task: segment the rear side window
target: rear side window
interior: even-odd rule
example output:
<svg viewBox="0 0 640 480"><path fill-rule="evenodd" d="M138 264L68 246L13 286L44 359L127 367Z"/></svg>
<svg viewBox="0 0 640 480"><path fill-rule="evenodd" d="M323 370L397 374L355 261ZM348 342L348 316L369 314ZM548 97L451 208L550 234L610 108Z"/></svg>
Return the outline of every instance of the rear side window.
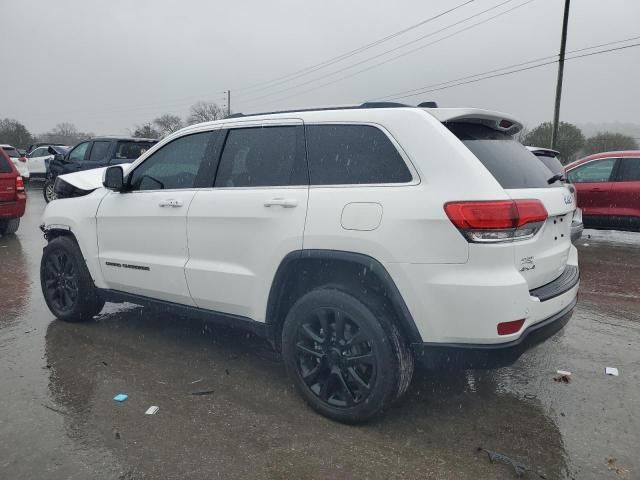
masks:
<svg viewBox="0 0 640 480"><path fill-rule="evenodd" d="M303 138L301 126L278 126L234 129L229 131L222 154L215 182L215 187L248 187L273 186L306 185L307 180Z"/></svg>
<svg viewBox="0 0 640 480"><path fill-rule="evenodd" d="M139 157L154 145L154 142L141 142L119 141L116 148L115 159L123 161L117 163L130 163Z"/></svg>
<svg viewBox="0 0 640 480"><path fill-rule="evenodd" d="M7 159L4 155L0 154L0 173L12 173L12 171L11 167L8 162L11 160L7 160Z"/></svg>
<svg viewBox="0 0 640 480"><path fill-rule="evenodd" d="M559 182L550 185L547 180L554 175L552 171L521 144L505 133L494 130L484 125L465 123L451 122L446 125L482 163L504 189L533 188L542 188L562 186Z"/></svg>
<svg viewBox="0 0 640 480"><path fill-rule="evenodd" d="M640 181L640 158L624 158L620 160L622 161L620 172L620 181Z"/></svg>
<svg viewBox="0 0 640 480"><path fill-rule="evenodd" d="M411 181L411 174L402 158L387 136L378 128L366 125L311 125L306 127L306 133L310 179L311 185L368 184L382 184L405 183Z"/></svg>
<svg viewBox="0 0 640 480"><path fill-rule="evenodd" d="M111 146L111 141L94 141L91 150L88 161L100 161L105 160L108 155L109 150Z"/></svg>

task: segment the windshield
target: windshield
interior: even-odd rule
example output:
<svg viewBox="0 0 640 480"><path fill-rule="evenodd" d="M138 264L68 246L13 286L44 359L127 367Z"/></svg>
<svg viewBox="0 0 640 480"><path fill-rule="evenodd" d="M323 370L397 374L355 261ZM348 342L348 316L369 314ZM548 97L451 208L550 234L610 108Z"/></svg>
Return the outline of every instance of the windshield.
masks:
<svg viewBox="0 0 640 480"><path fill-rule="evenodd" d="M4 151L9 155L7 156L14 158L18 158L21 156L17 149L16 149L13 147L2 147Z"/></svg>

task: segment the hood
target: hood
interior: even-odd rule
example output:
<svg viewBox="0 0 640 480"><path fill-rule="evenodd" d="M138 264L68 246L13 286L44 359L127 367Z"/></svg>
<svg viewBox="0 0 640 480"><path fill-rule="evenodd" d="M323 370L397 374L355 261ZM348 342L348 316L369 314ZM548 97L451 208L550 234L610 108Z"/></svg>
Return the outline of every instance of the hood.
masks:
<svg viewBox="0 0 640 480"><path fill-rule="evenodd" d="M76 188L87 191L92 191L98 188L101 188L103 184L103 179L104 171L109 167L102 167L93 169L80 171L62 175L61 174L58 178L71 185ZM123 169L125 176L131 165L132 164L123 164L120 165Z"/></svg>

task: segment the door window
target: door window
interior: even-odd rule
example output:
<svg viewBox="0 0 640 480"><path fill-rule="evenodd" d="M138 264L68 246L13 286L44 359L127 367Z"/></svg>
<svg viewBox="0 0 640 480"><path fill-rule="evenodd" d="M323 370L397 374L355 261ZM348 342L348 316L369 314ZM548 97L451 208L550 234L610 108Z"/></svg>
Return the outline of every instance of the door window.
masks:
<svg viewBox="0 0 640 480"><path fill-rule="evenodd" d="M577 167L568 172L568 180L572 183L583 183L606 182L610 181L611 174L616 161L616 159L604 159L590 162L582 166Z"/></svg>
<svg viewBox="0 0 640 480"><path fill-rule="evenodd" d="M404 161L387 136L378 128L366 125L312 125L306 127L310 181L311 185L372 184L403 183L411 181L412 177Z"/></svg>
<svg viewBox="0 0 640 480"><path fill-rule="evenodd" d="M207 148L212 137L213 132L203 132L181 137L166 145L149 157L139 166L134 170L129 179L129 186L131 190L151 190L195 188L197 177L207 153Z"/></svg>
<svg viewBox="0 0 640 480"><path fill-rule="evenodd" d="M89 142L83 142L75 147L70 153L69 156L69 160L72 161L80 161L84 160L85 154L89 145Z"/></svg>
<svg viewBox="0 0 640 480"><path fill-rule="evenodd" d="M625 182L634 181L640 181L640 158L622 158L621 161L621 165L619 177L619 181Z"/></svg>
<svg viewBox="0 0 640 480"><path fill-rule="evenodd" d="M88 161L102 161L106 159L111 145L111 141L94 141L91 150Z"/></svg>
<svg viewBox="0 0 640 480"><path fill-rule="evenodd" d="M45 156L49 156L48 150L45 148L41 148L38 148L30 154L30 158L41 157Z"/></svg>
<svg viewBox="0 0 640 480"><path fill-rule="evenodd" d="M215 182L215 187L245 187L307 185L307 179L302 130L302 126L280 126L276 127L264 127L233 129L229 131L221 158Z"/></svg>

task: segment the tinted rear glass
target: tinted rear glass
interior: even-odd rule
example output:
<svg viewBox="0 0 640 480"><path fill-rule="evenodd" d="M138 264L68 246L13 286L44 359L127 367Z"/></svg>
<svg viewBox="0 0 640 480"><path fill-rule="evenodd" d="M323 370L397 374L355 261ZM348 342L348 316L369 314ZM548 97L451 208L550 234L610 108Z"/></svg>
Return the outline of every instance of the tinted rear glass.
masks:
<svg viewBox="0 0 640 480"><path fill-rule="evenodd" d="M369 184L405 183L411 181L412 177L404 161L387 136L378 128L366 125L312 125L306 127L310 181L312 185Z"/></svg>
<svg viewBox="0 0 640 480"><path fill-rule="evenodd" d="M621 181L640 181L640 158L623 158L621 166L621 176L620 174Z"/></svg>
<svg viewBox="0 0 640 480"><path fill-rule="evenodd" d="M7 154L9 157L16 158L20 157L20 155L18 151L15 148L11 147L3 147L3 149Z"/></svg>
<svg viewBox="0 0 640 480"><path fill-rule="evenodd" d="M497 180L504 189L530 188L543 188L561 186L559 182L549 185L547 181L554 173L522 145L507 134L497 131L483 125L451 122L446 125L483 164Z"/></svg>
<svg viewBox="0 0 640 480"><path fill-rule="evenodd" d="M564 174L564 169L562 164L556 156L552 155L539 155L539 154L534 156L538 157L553 174Z"/></svg>

